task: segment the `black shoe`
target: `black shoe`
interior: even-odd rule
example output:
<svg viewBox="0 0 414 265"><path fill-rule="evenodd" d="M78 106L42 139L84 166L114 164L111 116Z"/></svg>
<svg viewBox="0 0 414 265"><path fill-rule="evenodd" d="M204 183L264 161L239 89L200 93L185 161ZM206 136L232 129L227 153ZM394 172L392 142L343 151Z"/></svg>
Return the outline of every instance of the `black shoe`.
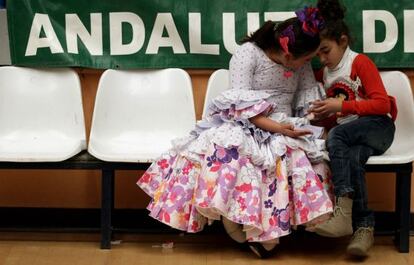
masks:
<svg viewBox="0 0 414 265"><path fill-rule="evenodd" d="M271 250L268 250L264 248L262 244L258 242L247 242L247 243L249 247L252 251L254 253L260 258L262 259L266 259L270 257L274 252L275 247Z"/></svg>

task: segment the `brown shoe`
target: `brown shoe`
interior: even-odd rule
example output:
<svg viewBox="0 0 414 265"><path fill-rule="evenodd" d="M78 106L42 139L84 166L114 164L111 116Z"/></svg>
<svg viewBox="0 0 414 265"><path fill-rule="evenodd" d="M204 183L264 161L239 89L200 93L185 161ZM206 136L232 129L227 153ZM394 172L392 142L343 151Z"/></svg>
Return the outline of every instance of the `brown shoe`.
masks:
<svg viewBox="0 0 414 265"><path fill-rule="evenodd" d="M347 252L348 254L353 256L364 257L368 256L368 252L371 247L373 246L374 242L374 228L372 227L361 227L356 230L347 248Z"/></svg>
<svg viewBox="0 0 414 265"><path fill-rule="evenodd" d="M318 234L322 236L329 237L340 237L353 234L352 221L352 199L345 197L338 197L337 202L334 208L333 215L331 218L324 223L319 224L315 226L314 231Z"/></svg>

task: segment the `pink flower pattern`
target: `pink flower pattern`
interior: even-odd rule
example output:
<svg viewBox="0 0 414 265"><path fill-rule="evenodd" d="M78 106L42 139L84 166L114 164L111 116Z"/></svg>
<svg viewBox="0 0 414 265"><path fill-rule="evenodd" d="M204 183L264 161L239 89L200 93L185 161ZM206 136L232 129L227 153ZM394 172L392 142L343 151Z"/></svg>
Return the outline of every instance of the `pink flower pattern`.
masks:
<svg viewBox="0 0 414 265"><path fill-rule="evenodd" d="M192 161L185 157L168 153L164 154L162 158L151 166L136 183L153 198L148 208L152 217L175 228L189 232L197 232L202 230L208 218L219 219L218 213L233 221L253 227L248 235L249 240L256 241L268 240L286 235L291 232L291 225L299 225L314 221L320 216L328 214L332 211L332 203L330 198L331 186L329 179L329 172L325 164L311 165L303 151L299 149L295 150L289 149L285 156L277 161L278 167L283 167L287 170L276 170L277 172L267 172L252 164L248 157L241 156L235 148L225 148L212 144L207 153L199 157L201 163ZM246 167L255 169L253 175L246 176L247 172ZM300 172L294 165L300 164ZM195 179L189 181L190 176Z"/></svg>

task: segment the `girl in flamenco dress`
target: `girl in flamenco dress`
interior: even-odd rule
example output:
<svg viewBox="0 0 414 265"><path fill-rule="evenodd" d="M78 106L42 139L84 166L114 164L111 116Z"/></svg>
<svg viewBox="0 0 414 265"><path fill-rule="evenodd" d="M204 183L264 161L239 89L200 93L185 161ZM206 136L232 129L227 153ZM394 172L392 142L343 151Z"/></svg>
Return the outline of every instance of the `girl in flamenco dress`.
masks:
<svg viewBox="0 0 414 265"><path fill-rule="evenodd" d="M215 220L222 220L227 233L238 242L247 243L255 254L262 258L267 257L277 244L280 237L290 234L294 226L305 225L311 230L312 226L331 213L333 208L330 194L329 169L323 161L324 141L320 139L321 131L319 127L311 126L305 114L310 102L323 98L322 90L316 81L309 61L316 53L320 43L319 32L322 23L317 9L309 7L296 12L298 16L278 24L269 21L251 35L246 37L230 60L230 79L231 87L213 100L209 107L209 115L197 123L196 127L187 138L173 140L173 147L153 163L136 184L153 199L148 206L150 216L174 228L193 233L202 230L204 225Z"/></svg>

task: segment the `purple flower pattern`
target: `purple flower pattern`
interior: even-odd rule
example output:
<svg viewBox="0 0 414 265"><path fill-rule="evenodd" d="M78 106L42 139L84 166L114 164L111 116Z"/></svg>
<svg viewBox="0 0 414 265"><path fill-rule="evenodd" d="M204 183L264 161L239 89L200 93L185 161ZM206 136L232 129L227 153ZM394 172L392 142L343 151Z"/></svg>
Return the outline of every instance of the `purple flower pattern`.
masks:
<svg viewBox="0 0 414 265"><path fill-rule="evenodd" d="M190 232L199 232L207 222L207 216L211 217L219 212L231 220L253 227L247 238L252 241L261 241L279 237L289 234L291 230L291 225L305 224L332 211L332 203L326 187L330 187L327 166L320 165L314 169L310 163L304 163L305 153L300 150L290 150L285 155L284 160L299 158L289 163L280 163L284 165L295 165L300 164L307 174L302 176L294 175L292 169L286 168L287 175L269 178L263 170L253 165L256 170L256 175L251 177L257 181L249 182L242 181L241 173L243 168L252 167L251 161L246 157L241 155L236 148L226 148L212 144L208 152L199 159L204 162L199 165L183 157L179 157L168 154L170 161L176 161L174 166L183 169L179 170L164 169L155 162L147 171L145 177L138 180L137 184L153 198L148 208L151 216L175 228ZM300 177L303 184L300 189L292 189ZM188 181L190 175L197 176L197 181ZM282 187L289 186L287 193ZM169 178L164 177L169 174Z"/></svg>

